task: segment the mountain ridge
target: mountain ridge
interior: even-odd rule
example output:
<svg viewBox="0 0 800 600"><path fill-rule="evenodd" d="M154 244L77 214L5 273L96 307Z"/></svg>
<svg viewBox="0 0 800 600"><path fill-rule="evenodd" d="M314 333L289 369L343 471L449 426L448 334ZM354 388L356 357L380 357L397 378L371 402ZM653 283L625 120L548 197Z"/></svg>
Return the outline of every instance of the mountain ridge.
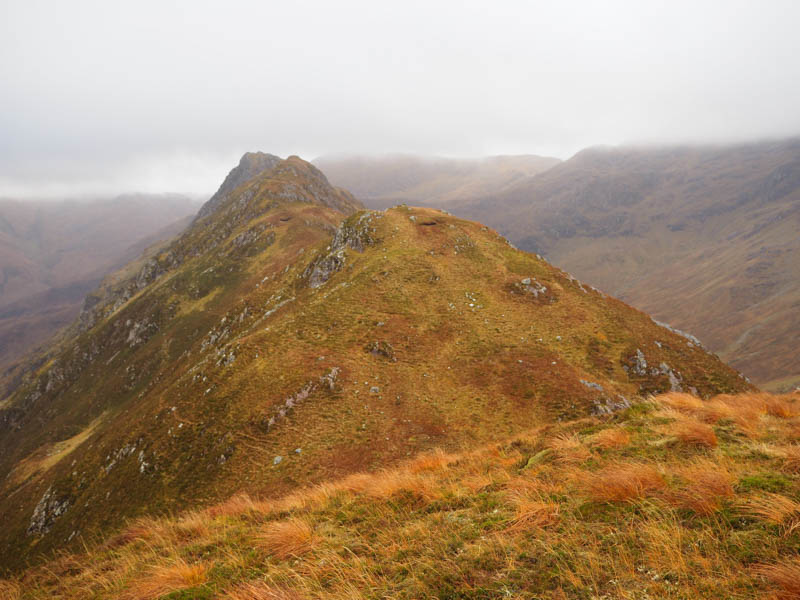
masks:
<svg viewBox="0 0 800 600"><path fill-rule="evenodd" d="M673 389L693 390L703 396L752 389L741 376L688 339L657 324L648 316L587 287L540 258L517 250L489 228L438 211L400 206L384 212L364 211L351 194L333 187L314 166L292 156L226 193L216 208L152 258L128 266L88 303L81 322L56 352L41 358L0 406L0 515L9 526L0 536L0 553L7 567L118 529L125 518L206 504L238 490L277 495L308 483L384 466L433 447L467 448L527 426L624 409L636 396Z"/></svg>
<svg viewBox="0 0 800 600"><path fill-rule="evenodd" d="M780 392L800 384L793 353L798 334L794 315L800 296L798 288L800 256L797 240L800 174L800 139L790 138L740 144L595 146L581 150L571 158L544 170L480 192L455 180L442 179L436 192L419 195L420 205L446 209L459 216L487 223L524 250L540 253L580 278L706 341L709 347L764 387ZM351 179L367 205L379 209L398 187L378 157L342 174Z"/></svg>

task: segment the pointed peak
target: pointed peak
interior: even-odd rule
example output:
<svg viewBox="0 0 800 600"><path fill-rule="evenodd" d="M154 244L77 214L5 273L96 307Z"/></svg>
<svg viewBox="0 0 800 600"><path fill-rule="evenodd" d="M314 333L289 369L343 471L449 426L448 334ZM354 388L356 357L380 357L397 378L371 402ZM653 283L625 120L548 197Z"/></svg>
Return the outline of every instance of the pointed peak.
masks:
<svg viewBox="0 0 800 600"><path fill-rule="evenodd" d="M236 203L236 210L243 210L245 205L263 203L269 199L276 200L317 203L349 214L364 207L349 192L331 185L325 174L312 164L295 155L283 159L277 156L261 152L248 152L243 155L237 166L232 169L216 193L202 206L194 222L203 220L220 211L227 211L232 202ZM246 201L241 199L244 193L248 194Z"/></svg>
<svg viewBox="0 0 800 600"><path fill-rule="evenodd" d="M272 168L282 160L280 157L267 153L258 151L254 152L247 152L242 155L237 168L250 171L256 171L260 172L266 169Z"/></svg>
<svg viewBox="0 0 800 600"><path fill-rule="evenodd" d="M283 161L280 157L262 152L246 152L241 158L238 165L231 170L218 190L201 208L196 219L200 219L214 212L219 205L223 203L228 194L244 183L273 168Z"/></svg>

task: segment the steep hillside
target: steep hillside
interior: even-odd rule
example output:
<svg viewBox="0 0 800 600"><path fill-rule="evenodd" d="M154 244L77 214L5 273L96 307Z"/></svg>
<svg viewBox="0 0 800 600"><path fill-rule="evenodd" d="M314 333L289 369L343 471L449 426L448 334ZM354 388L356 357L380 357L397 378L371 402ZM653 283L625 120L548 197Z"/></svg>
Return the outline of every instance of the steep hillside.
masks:
<svg viewBox="0 0 800 600"><path fill-rule="evenodd" d="M409 155L389 155L377 157L359 156L343 157L331 156L318 158L313 162L325 172L333 183L352 191L367 207L381 209L403 203L444 208L451 202L470 197L497 192L516 182L544 171L558 164L559 159L530 155L506 156L496 156L477 159L451 159L439 157L424 157Z"/></svg>
<svg viewBox="0 0 800 600"><path fill-rule="evenodd" d="M0 371L46 340L77 317L84 296L93 289L104 275L132 260L148 245L176 234L181 220L197 210L198 204L187 197L173 194L165 195L128 195L106 200L50 202L29 202L0 201Z"/></svg>
<svg viewBox="0 0 800 600"><path fill-rule="evenodd" d="M0 522L0 557L9 568L34 555L121 527L123 518L209 503L239 490L275 496L303 485L363 470L376 470L431 447L467 448L535 426L623 409L639 395L670 390L692 391L702 396L751 389L741 376L686 337L654 323L647 315L589 288L535 256L516 250L491 229L432 210L400 207L383 212L362 211L351 195L330 185L320 171L295 156L263 170L216 199L216 206L152 259L128 267L88 298L80 319L58 353L43 356L0 410Z"/></svg>
<svg viewBox="0 0 800 600"><path fill-rule="evenodd" d="M576 276L674 325L697 335L706 345L762 386L777 388L800 385L800 367L796 351L800 335L800 203L800 140L733 147L667 148L600 148L586 150L565 162L510 189L450 206L454 213L483 221L494 227L524 249L541 253Z"/></svg>
<svg viewBox="0 0 800 600"><path fill-rule="evenodd" d="M690 395L669 393L614 414L535 428L467 453L431 452L373 474L360 473L268 500L237 495L220 504L168 518L137 520L119 534L75 555L66 555L0 584L10 600L117 598L141 600L171 599L274 600L397 598L535 599L654 598L796 599L800 588L800 448L796 442L800 425L800 396L739 395L702 401Z"/></svg>

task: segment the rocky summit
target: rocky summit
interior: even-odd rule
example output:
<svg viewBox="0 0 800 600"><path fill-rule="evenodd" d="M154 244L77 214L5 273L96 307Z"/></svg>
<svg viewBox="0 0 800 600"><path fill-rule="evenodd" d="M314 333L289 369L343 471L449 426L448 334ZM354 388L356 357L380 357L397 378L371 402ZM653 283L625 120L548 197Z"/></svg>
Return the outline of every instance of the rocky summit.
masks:
<svg viewBox="0 0 800 600"><path fill-rule="evenodd" d="M367 211L346 191L333 187L319 169L300 159L248 153L186 231L169 244L110 277L87 300L80 319L54 349L33 358L0 405L0 558L11 569L47 553L121 530L128 518L208 505L239 491L276 497L304 485L358 472L380 470L434 447L460 452L534 427L618 413L651 393L674 391L701 397L752 390L750 384L695 340L586 285L537 256L517 250L492 229L436 210L400 206L382 211Z"/></svg>

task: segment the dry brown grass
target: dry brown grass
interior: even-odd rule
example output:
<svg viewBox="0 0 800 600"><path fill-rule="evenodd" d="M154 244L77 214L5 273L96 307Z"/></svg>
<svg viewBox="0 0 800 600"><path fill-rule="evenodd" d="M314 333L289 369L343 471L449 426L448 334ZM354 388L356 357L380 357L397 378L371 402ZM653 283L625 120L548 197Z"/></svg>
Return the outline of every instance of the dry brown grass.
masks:
<svg viewBox="0 0 800 600"><path fill-rule="evenodd" d="M295 517L287 520L268 524L257 537L257 543L279 559L284 559L295 556L300 556L311 550L314 546L315 538L313 529L309 522L303 519Z"/></svg>
<svg viewBox="0 0 800 600"><path fill-rule="evenodd" d="M117 535L109 539L105 546L108 548L114 548L126 545L140 540L149 543L159 543L164 540L172 539L173 535L172 528L165 520L153 517L141 517L135 521L126 529Z"/></svg>
<svg viewBox="0 0 800 600"><path fill-rule="evenodd" d="M255 500L245 493L238 493L221 503L207 508L204 512L209 516L213 518L227 516L232 516L237 517L244 514L269 512L269 504L259 500Z"/></svg>
<svg viewBox="0 0 800 600"><path fill-rule="evenodd" d="M306 597L295 590L284 588L273 587L263 582L247 582L239 585L228 591L222 596L223 600L302 600Z"/></svg>
<svg viewBox="0 0 800 600"><path fill-rule="evenodd" d="M786 535L788 535L800 526L800 503L780 494L766 492L749 498L739 506L743 512L777 525L784 526Z"/></svg>
<svg viewBox="0 0 800 600"><path fill-rule="evenodd" d="M775 395L765 395L764 402L767 414L783 419L788 419L800 415L800 404L795 397L786 395L781 396Z"/></svg>
<svg viewBox="0 0 800 600"><path fill-rule="evenodd" d="M516 513L509 526L509 531L524 531L532 529L545 527L557 523L559 519L559 512L560 508L557 503L539 499L541 500L521 500L516 503Z"/></svg>
<svg viewBox="0 0 800 600"><path fill-rule="evenodd" d="M403 492L424 498L429 500L435 497L437 493L436 486L431 480L426 477L406 471L388 471L380 474L372 480L371 484L366 491L367 495L374 498L387 499L398 494Z"/></svg>
<svg viewBox="0 0 800 600"><path fill-rule="evenodd" d="M275 502L275 509L280 511L307 510L323 505L334 496L344 491L343 486L339 482L331 483L325 482L306 489L298 490Z"/></svg>
<svg viewBox="0 0 800 600"><path fill-rule="evenodd" d="M138 520L122 534L123 546L61 557L37 572L34 591L0 582L0 596L21 600L104 598L151 599L201 583L208 577L202 564L197 578L171 557L196 555L197 548L210 548L205 564L218 566L207 587L228 600L303 600L307 598L437 597L439 575L457 584L459 592L474 590L479 576L500 580L512 570L526 569L519 597L540 597L552 578L521 559L542 553L552 565L558 585L589 591L596 597L628 597L630 590L647 590L650 597L731 597L767 584L756 580L762 575L771 581L782 599L796 597L787 585L797 566L784 558L795 555L793 542L800 528L800 504L790 489L785 495L748 492L734 486L738 477L782 464L786 477L794 483L799 446L789 433L796 420L769 414L761 396L754 394L745 401L745 411L758 410L758 440L744 440L740 435L719 437L719 450L696 452L674 445L674 438L653 443L653 433L666 427L661 420L642 426L641 417L586 420L594 435L576 436L574 422L533 435L523 444L502 443L455 456L436 451L378 473L362 473L296 491L287 496L262 502L240 494L209 510L160 519ZM689 395L658 412L678 422L692 421L705 427L734 405L730 399L703 401ZM714 514L730 504L747 516L731 535L727 515ZM521 468L528 453L548 445L549 459ZM458 564L447 557L452 540L462 540ZM736 420L727 415L718 428L728 431ZM624 504L616 507L586 506L587 501ZM344 517L336 527L329 524L333 512ZM730 548L747 549L747 560L732 552ZM429 498L446 500L417 510ZM744 571L755 562L762 563L758 573ZM392 574L403 568L402 582ZM386 502L399 494L403 502ZM158 563L172 567L152 569Z"/></svg>
<svg viewBox="0 0 800 600"><path fill-rule="evenodd" d="M781 459L785 470L794 473L800 473L800 445L796 444L792 444L776 448L777 454Z"/></svg>
<svg viewBox="0 0 800 600"><path fill-rule="evenodd" d="M566 463L578 463L583 462L591 456L591 452L582 442L577 434L564 434L553 437L549 442L547 446L555 452L557 462Z"/></svg>
<svg viewBox="0 0 800 600"><path fill-rule="evenodd" d="M204 584L208 579L209 566L203 563L188 564L183 559L178 559L173 564L164 566L154 566L146 578L138 581L134 581L128 590L121 595L126 600L154 600L170 593Z"/></svg>
<svg viewBox="0 0 800 600"><path fill-rule="evenodd" d="M189 511L185 513L174 523L173 527L177 535L183 538L204 538L210 536L211 533L208 525L210 520L208 514L204 511Z"/></svg>
<svg viewBox="0 0 800 600"><path fill-rule="evenodd" d="M698 397L687 393L672 392L664 394L658 396L656 400L662 405L682 413L691 414L704 414L708 407L708 404Z"/></svg>
<svg viewBox="0 0 800 600"><path fill-rule="evenodd" d="M474 473L462 479L461 484L473 493L477 493L487 488L495 483L495 481L489 474L483 473Z"/></svg>
<svg viewBox="0 0 800 600"><path fill-rule="evenodd" d="M610 449L623 447L630 443L630 434L624 429L617 427L602 430L591 436L587 441L593 447L604 449Z"/></svg>
<svg viewBox="0 0 800 600"><path fill-rule="evenodd" d="M744 434L752 437L757 434L761 416L767 414L766 399L767 395L756 393L732 395L719 395L709 400L703 400L690 394L680 393L667 393L657 397L656 401L668 410L697 419L704 423L714 424L723 419L734 422ZM673 417L676 415L666 414Z"/></svg>
<svg viewBox="0 0 800 600"><path fill-rule="evenodd" d="M504 489L510 502L514 502L518 500L540 496L544 492L551 491L549 486L539 479L523 477L515 477L504 483Z"/></svg>
<svg viewBox="0 0 800 600"><path fill-rule="evenodd" d="M18 583L13 581L0 579L0 597L4 600L18 600L22 594L22 587Z"/></svg>
<svg viewBox="0 0 800 600"><path fill-rule="evenodd" d="M640 525L638 534L644 543L644 550L632 557L635 562L645 560L649 564L659 570L668 570L672 572L685 573L688 569L686 564L687 558L685 543L686 533L674 511L664 508L653 506L649 508L654 512ZM635 569L635 565L630 568Z"/></svg>
<svg viewBox="0 0 800 600"><path fill-rule="evenodd" d="M438 494L437 487L433 479L421 473L415 473L405 469L379 471L375 473L358 473L346 478L337 485L339 489L357 494L362 494L372 498L387 499L399 493L408 493L429 500L435 498Z"/></svg>
<svg viewBox="0 0 800 600"><path fill-rule="evenodd" d="M800 558L796 557L785 561L768 564L763 564L758 566L754 569L757 574L765 578L778 588L776 591L775 597L781 600L795 600L800 599Z"/></svg>
<svg viewBox="0 0 800 600"><path fill-rule="evenodd" d="M700 460L680 470L679 473L687 482L683 488L672 493L669 498L678 506L689 509L701 515L709 515L719 510L722 506L722 501L734 497L733 479L733 475L721 465L709 460Z"/></svg>
<svg viewBox="0 0 800 600"><path fill-rule="evenodd" d="M718 439L712 427L708 424L697 421L693 419L684 417L678 419L666 427L665 431L676 438L683 443L689 445L713 448L718 445Z"/></svg>
<svg viewBox="0 0 800 600"><path fill-rule="evenodd" d="M106 548L114 548L126 545L138 540L146 540L152 537L153 530L138 522L130 526L125 530L117 535L109 539L106 543Z"/></svg>
<svg viewBox="0 0 800 600"><path fill-rule="evenodd" d="M665 487L665 479L655 466L642 463L618 463L593 473L584 473L578 477L586 494L595 502L628 502L637 500Z"/></svg>
<svg viewBox="0 0 800 600"><path fill-rule="evenodd" d="M452 463L458 460L458 456L445 453L442 449L437 449L432 452L421 454L409 463L409 468L412 472L416 473L424 471L431 471L445 468Z"/></svg>

